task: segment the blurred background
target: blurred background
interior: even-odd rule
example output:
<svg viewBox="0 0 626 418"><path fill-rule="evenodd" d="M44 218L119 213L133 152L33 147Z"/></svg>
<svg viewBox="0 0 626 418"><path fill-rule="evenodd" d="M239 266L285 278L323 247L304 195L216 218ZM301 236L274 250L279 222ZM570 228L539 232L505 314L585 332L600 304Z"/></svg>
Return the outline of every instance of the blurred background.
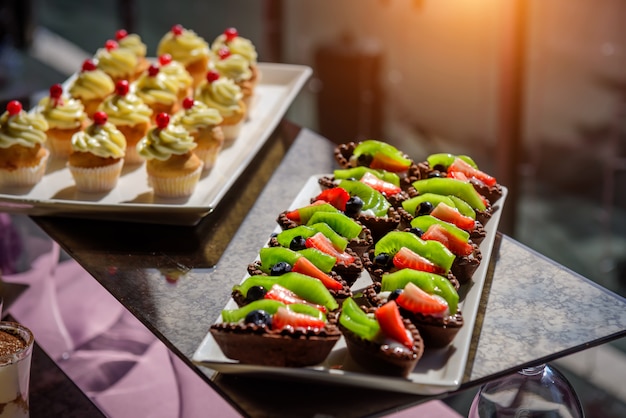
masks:
<svg viewBox="0 0 626 418"><path fill-rule="evenodd" d="M188 0L169 1L127 0L84 2L65 0L3 0L0 4L0 103L19 98L27 103L47 91L50 85L64 80L121 28L140 34L152 56L160 39L176 22L195 31L209 42L231 25L256 45L260 61L300 64L312 66L314 74L287 114L287 118L338 143L372 138L389 141L419 161L432 152L469 153L485 171L492 173L510 190L500 230L537 251L621 295L626 296L626 30L626 3L622 0L509 0L418 0L210 1ZM622 340L563 359L560 364L602 417L625 416L626 390L620 377L626 375L626 341ZM460 396L449 403L466 401Z"/></svg>

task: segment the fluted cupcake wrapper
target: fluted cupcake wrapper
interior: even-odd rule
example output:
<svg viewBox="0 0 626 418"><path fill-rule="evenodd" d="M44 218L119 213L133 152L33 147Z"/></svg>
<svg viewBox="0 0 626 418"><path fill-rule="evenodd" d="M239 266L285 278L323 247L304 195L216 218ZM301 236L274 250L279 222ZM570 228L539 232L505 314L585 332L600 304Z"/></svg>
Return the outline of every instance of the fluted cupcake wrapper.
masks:
<svg viewBox="0 0 626 418"><path fill-rule="evenodd" d="M45 153L38 165L29 167L23 167L12 170L3 170L0 174L0 185L12 187L31 187L38 183L42 178L45 172L50 153L48 150L44 149Z"/></svg>
<svg viewBox="0 0 626 418"><path fill-rule="evenodd" d="M79 191L84 192L93 193L106 192L112 190L116 186L121 173L124 162L124 158L118 160L115 164L105 166L88 168L82 167L78 167L68 164L68 167L74 179L76 187Z"/></svg>
<svg viewBox="0 0 626 418"><path fill-rule="evenodd" d="M148 174L148 180L150 185L153 189L154 194L161 197L174 198L187 197L193 193L202 173L202 164L193 172L184 176L174 177L159 177Z"/></svg>

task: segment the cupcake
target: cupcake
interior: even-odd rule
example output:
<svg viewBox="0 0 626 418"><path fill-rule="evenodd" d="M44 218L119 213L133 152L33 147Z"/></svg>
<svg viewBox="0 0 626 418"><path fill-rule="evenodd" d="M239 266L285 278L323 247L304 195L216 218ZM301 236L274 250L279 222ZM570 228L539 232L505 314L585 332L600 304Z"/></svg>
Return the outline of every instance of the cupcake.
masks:
<svg viewBox="0 0 626 418"><path fill-rule="evenodd" d="M46 132L48 124L41 114L31 114L24 111L20 102L15 100L8 103L5 111L0 117L0 184L13 187L30 187L38 183L44 175L50 152L43 146L46 141Z"/></svg>
<svg viewBox="0 0 626 418"><path fill-rule="evenodd" d="M180 109L180 103L178 98L179 90L178 82L173 78L164 76L157 65L151 65L145 73L135 82L134 89L137 95L146 105L152 109L153 121L156 116L161 113L174 114Z"/></svg>
<svg viewBox="0 0 626 418"><path fill-rule="evenodd" d="M177 95L180 103L187 97L193 95L193 79L189 73L181 63L172 59L171 55L167 54L164 54L158 57L160 68L160 73L164 75L167 78L172 78L178 87L178 91Z"/></svg>
<svg viewBox="0 0 626 418"><path fill-rule="evenodd" d="M243 100L243 95L240 88L235 84L233 80L226 77L221 77L216 71L212 70L206 73L206 78L197 88L195 94L195 98L210 107L218 110L223 119L221 126L223 130L226 143L234 141L238 136L246 118L247 108Z"/></svg>
<svg viewBox="0 0 626 418"><path fill-rule="evenodd" d="M253 73L247 60L242 55L234 54L228 47L224 46L219 51L213 65L216 71L222 76L232 79L240 88L242 92L244 102L249 110L254 94L255 84L253 80Z"/></svg>
<svg viewBox="0 0 626 418"><path fill-rule="evenodd" d="M115 37L120 48L131 50L136 57L137 61L134 73L134 79L138 78L143 72L147 70L150 65L149 61L146 57L147 49L146 45L142 41L140 36L134 33L130 34L124 29L116 30Z"/></svg>
<svg viewBox="0 0 626 418"><path fill-rule="evenodd" d="M122 169L126 147L126 141L124 135L109 121L106 112L99 111L94 114L94 122L83 131L76 133L72 138L72 152L69 156L67 165L76 185L77 190L82 192L97 193L111 191L116 185Z"/></svg>
<svg viewBox="0 0 626 418"><path fill-rule="evenodd" d="M178 24L172 27L161 39L157 47L157 55L169 54L174 60L183 64L194 80L193 84L196 88L204 79L209 65L210 55L208 43L201 37L196 34L193 30L187 29Z"/></svg>
<svg viewBox="0 0 626 418"><path fill-rule="evenodd" d="M203 161L203 169L206 171L210 170L215 164L217 157L223 146L224 140L224 134L220 125L222 121L222 117L217 109L210 108L203 103L188 96L183 102L183 108L175 117L175 121L187 130L192 136L197 145L193 152Z"/></svg>
<svg viewBox="0 0 626 418"><path fill-rule="evenodd" d="M196 145L193 138L182 126L170 123L170 116L164 112L156 117L157 126L151 128L147 135L137 145L138 153L147 160L146 167L149 183L152 187L155 195L168 198L175 198L186 197L192 194L199 180L202 170L202 161L192 152Z"/></svg>
<svg viewBox="0 0 626 418"><path fill-rule="evenodd" d="M105 98L114 93L115 89L115 85L110 76L96 66L93 60L89 59L84 61L81 70L72 81L68 89L68 92L70 96L81 101L84 107L86 113L89 118L93 118L94 113L97 111L99 106Z"/></svg>
<svg viewBox="0 0 626 418"><path fill-rule="evenodd" d="M105 72L110 76L114 83L121 80L125 80L132 81L136 79L137 75L138 58L132 50L127 48L120 48L118 42L114 40L107 40L104 47L97 50L95 57L98 68Z"/></svg>
<svg viewBox="0 0 626 418"><path fill-rule="evenodd" d="M233 54L243 57L247 62L252 74L249 80L253 88L257 85L261 77L261 73L258 67L257 60L258 55L254 45L249 39L240 36L237 29L233 27L231 27L224 30L224 32L215 38L211 45L211 50L214 56L219 56L219 51L226 46L232 55Z"/></svg>
<svg viewBox="0 0 626 418"><path fill-rule="evenodd" d="M129 84L127 80L122 80L116 83L116 93L108 97L100 106L100 110L105 112L108 116L109 122L116 126L122 133L125 137L127 145L126 154L124 160L124 164L139 164L145 160L138 154L136 147L137 143L146 135L151 125L152 110L134 93L129 90Z"/></svg>
<svg viewBox="0 0 626 418"><path fill-rule="evenodd" d="M71 139L74 134L84 129L88 123L87 115L81 102L65 95L61 84L56 84L50 87L49 95L42 98L37 106L37 110L46 120L48 124L47 137L47 145L53 156L65 158L70 154L72 150Z"/></svg>

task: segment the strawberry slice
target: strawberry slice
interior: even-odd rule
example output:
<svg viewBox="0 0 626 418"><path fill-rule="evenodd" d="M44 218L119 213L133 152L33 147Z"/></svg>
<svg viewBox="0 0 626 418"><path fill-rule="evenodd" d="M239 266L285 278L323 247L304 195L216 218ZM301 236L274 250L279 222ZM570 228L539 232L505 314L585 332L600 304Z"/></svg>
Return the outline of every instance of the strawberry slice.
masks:
<svg viewBox="0 0 626 418"><path fill-rule="evenodd" d="M404 325L398 306L393 300L376 309L375 316L379 323L382 332L388 337L399 342L408 348L413 349L413 337Z"/></svg>
<svg viewBox="0 0 626 418"><path fill-rule="evenodd" d="M382 152L376 152L373 156L372 162L370 163L369 167L373 169L380 169L397 173L406 171L409 167L412 161L402 158L395 158Z"/></svg>
<svg viewBox="0 0 626 418"><path fill-rule="evenodd" d="M320 205L327 203L323 200L317 200L312 203L302 208L298 208L291 211L286 212L285 216L290 220L291 220L298 223L302 223L303 218L302 220L301 210L304 209L308 209L313 206Z"/></svg>
<svg viewBox="0 0 626 418"><path fill-rule="evenodd" d="M320 232L310 237L305 240L305 244L307 248L315 248L338 259L338 262L342 262L347 265L354 262L354 257L346 252L338 250L327 237Z"/></svg>
<svg viewBox="0 0 626 418"><path fill-rule="evenodd" d="M321 281L327 289L334 290L340 290L344 287L342 284L328 275L322 271L317 267L309 260L303 256L298 258L292 267L292 272L300 273L308 276L313 277Z"/></svg>
<svg viewBox="0 0 626 418"><path fill-rule="evenodd" d="M454 161L448 168L448 173L453 172L459 172L464 174L468 178L472 178L477 180L481 182L490 187L496 185L497 182L495 178L472 166L468 163L462 159L457 157Z"/></svg>
<svg viewBox="0 0 626 418"><path fill-rule="evenodd" d="M311 303L302 298L295 293L288 289L278 284L273 284L270 290L266 292L264 298L279 301L285 304L291 304L298 303L308 305L313 307L319 310L324 313L327 311L325 307L317 304Z"/></svg>
<svg viewBox="0 0 626 418"><path fill-rule="evenodd" d="M428 315L442 315L449 309L446 301L441 297L437 295L431 295L410 281L405 287L403 291L396 299L397 304L401 307L413 313L420 313Z"/></svg>
<svg viewBox="0 0 626 418"><path fill-rule="evenodd" d="M378 177L370 172L365 172L359 181L382 193L388 196L392 196L403 191L400 187L393 184L389 182L383 180Z"/></svg>
<svg viewBox="0 0 626 418"><path fill-rule="evenodd" d="M470 232L474 230L475 226L475 220L470 217L464 215L460 213L457 209L446 204L441 201L433 210L430 215L443 221L451 223L460 228L466 231Z"/></svg>
<svg viewBox="0 0 626 418"><path fill-rule="evenodd" d="M407 268L411 269L439 274L445 274L445 271L442 267L438 266L431 261L410 249L406 247L402 247L393 257L393 263L396 268L401 269Z"/></svg>
<svg viewBox="0 0 626 418"><path fill-rule="evenodd" d="M335 188L326 189L321 192L316 198L315 196L315 201L323 200L329 203L333 206L341 211L345 211L347 201L350 199L350 195L345 189L338 187L333 187Z"/></svg>
<svg viewBox="0 0 626 418"><path fill-rule="evenodd" d="M469 181L468 177L463 173L458 171L451 171L447 173L447 177L452 178L463 181Z"/></svg>
<svg viewBox="0 0 626 418"><path fill-rule="evenodd" d="M284 307L279 307L272 318L272 329L276 330L280 330L288 326L295 328L304 328L310 330L316 329L317 330L324 328L325 324L324 320L312 317L312 316L300 313L294 312Z"/></svg>
<svg viewBox="0 0 626 418"><path fill-rule="evenodd" d="M443 243L455 256L465 256L470 255L473 251L472 245L459 239L440 225L436 224L432 224L428 229L421 237L424 240L433 240Z"/></svg>

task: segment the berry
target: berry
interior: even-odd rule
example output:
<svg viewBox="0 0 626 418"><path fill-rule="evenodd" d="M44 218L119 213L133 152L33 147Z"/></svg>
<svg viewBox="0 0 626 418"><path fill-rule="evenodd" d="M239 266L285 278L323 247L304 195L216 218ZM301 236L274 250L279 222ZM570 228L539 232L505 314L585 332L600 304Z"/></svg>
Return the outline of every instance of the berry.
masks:
<svg viewBox="0 0 626 418"><path fill-rule="evenodd" d="M391 292L390 293L387 300L388 301L396 300L400 295L404 291L401 289L396 289Z"/></svg>
<svg viewBox="0 0 626 418"><path fill-rule="evenodd" d="M279 276L286 273L290 272L292 270L291 265L286 262L282 261L275 264L271 267L270 274L272 276Z"/></svg>
<svg viewBox="0 0 626 418"><path fill-rule="evenodd" d="M159 129L165 129L168 125L170 121L170 116L168 113L162 112L156 116L156 122Z"/></svg>
<svg viewBox="0 0 626 418"><path fill-rule="evenodd" d="M284 307L280 307L272 319L272 329L280 330L288 326L295 328L316 329L323 329L325 325L324 319L319 319L309 315L292 311Z"/></svg>
<svg viewBox="0 0 626 418"><path fill-rule="evenodd" d="M22 110L22 103L16 100L13 100L8 103L6 109L8 113L12 116L17 114L21 112Z"/></svg>
<svg viewBox="0 0 626 418"><path fill-rule="evenodd" d="M178 36L182 34L184 29L182 25L178 24L175 24L171 29L171 33L172 31L173 35Z"/></svg>
<svg viewBox="0 0 626 418"><path fill-rule="evenodd" d="M469 231L474 230L475 226L475 220L470 217L464 215L460 213L457 209L450 206L442 202L440 203L432 210L431 215L443 221L451 223L464 230Z"/></svg>
<svg viewBox="0 0 626 418"><path fill-rule="evenodd" d="M219 79L219 77L220 77L218 72L214 70L211 70L207 72L206 78L207 82L211 83Z"/></svg>
<svg viewBox="0 0 626 418"><path fill-rule="evenodd" d="M101 111L99 111L95 113L93 118L96 125L104 125L108 120L108 116L105 112Z"/></svg>
<svg viewBox="0 0 626 418"><path fill-rule="evenodd" d="M432 203L428 201L424 201L419 204L417 209L416 212L416 216L426 215L430 214L433 210L434 208Z"/></svg>
<svg viewBox="0 0 626 418"><path fill-rule="evenodd" d="M115 85L117 95L124 96L128 93L129 89L129 84L127 80L121 80L116 83L116 87Z"/></svg>
<svg viewBox="0 0 626 418"><path fill-rule="evenodd" d="M119 46L119 44L114 40L107 40L105 43L105 47L107 51L110 51L118 48Z"/></svg>
<svg viewBox="0 0 626 418"><path fill-rule="evenodd" d="M393 264L398 269L410 268L410 269L435 273L439 274L443 274L445 273L444 269L436 265L430 260L426 258L406 247L402 247L393 257Z"/></svg>
<svg viewBox="0 0 626 418"><path fill-rule="evenodd" d="M322 200L328 202L334 207L341 211L345 211L346 205L350 198L350 194L344 189L340 187L335 187L324 190L314 198L314 201Z"/></svg>
<svg viewBox="0 0 626 418"><path fill-rule="evenodd" d="M229 48L227 47L221 47L218 52L218 55L221 60L228 58L231 54L231 52Z"/></svg>
<svg viewBox="0 0 626 418"><path fill-rule="evenodd" d="M50 95L50 98L57 99L59 99L61 96L63 92L63 89L61 85L57 83L51 86L49 91Z"/></svg>
<svg viewBox="0 0 626 418"><path fill-rule="evenodd" d="M365 166L369 167L373 160L373 158L371 155L367 154L362 154L358 156L357 160L357 164L361 166Z"/></svg>
<svg viewBox="0 0 626 418"><path fill-rule="evenodd" d="M194 98L192 97L186 97L183 101L183 108L188 110L192 108L194 104Z"/></svg>
<svg viewBox="0 0 626 418"><path fill-rule="evenodd" d="M379 323L382 332L388 337L399 342L409 349L413 349L413 341L412 334L408 332L404 325L404 323L399 311L398 306L395 301L391 301L376 309L375 316Z"/></svg>
<svg viewBox="0 0 626 418"><path fill-rule="evenodd" d="M250 312L245 316L244 321L247 324L254 324L260 326L271 326L272 322L272 319L270 314L263 310L255 310Z"/></svg>
<svg viewBox="0 0 626 418"><path fill-rule="evenodd" d="M124 29L119 29L115 34L115 38L118 40L124 39L128 34L128 32Z"/></svg>
<svg viewBox="0 0 626 418"><path fill-rule="evenodd" d="M161 66L164 66L172 62L172 56L169 54L165 53L165 54L160 55L158 59Z"/></svg>
<svg viewBox="0 0 626 418"><path fill-rule="evenodd" d="M365 172L359 181L384 194L388 196L392 196L401 192L403 190L394 184L387 181L383 180L370 172Z"/></svg>
<svg viewBox="0 0 626 418"><path fill-rule="evenodd" d="M419 237L420 237L423 235L424 231L422 229L415 227L413 227L408 231L415 235Z"/></svg>
<svg viewBox="0 0 626 418"><path fill-rule="evenodd" d="M148 74L150 77L154 77L158 75L159 71L159 67L153 64L148 68Z"/></svg>
<svg viewBox="0 0 626 418"><path fill-rule="evenodd" d="M95 63L90 59L88 59L84 61L82 65L82 71L92 71L96 69L97 67Z"/></svg>
<svg viewBox="0 0 626 418"><path fill-rule="evenodd" d="M257 300L263 299L264 298L267 291L263 286L253 286L248 289L248 290L246 294L246 300L250 302Z"/></svg>
<svg viewBox="0 0 626 418"><path fill-rule="evenodd" d="M289 245L289 248L294 251L298 251L306 248L306 241L304 237L300 236L295 236L292 240Z"/></svg>
<svg viewBox="0 0 626 418"><path fill-rule="evenodd" d="M225 38L226 36L226 42L230 42L236 38L237 36L238 38L238 32L236 28L232 27L228 28L224 31Z"/></svg>
<svg viewBox="0 0 626 418"><path fill-rule="evenodd" d="M391 265L392 257L387 253L382 252L384 253L380 253L374 257L374 262L375 264L384 268L389 266Z"/></svg>
<svg viewBox="0 0 626 418"><path fill-rule="evenodd" d="M408 282L401 295L399 295L396 302L401 307L413 313L420 313L428 315L439 314L444 314L448 309L448 304L442 296L434 295L428 293L413 283L412 282Z"/></svg>
<svg viewBox="0 0 626 418"><path fill-rule="evenodd" d="M362 209L364 204L363 200L358 196L352 196L346 203L345 209L344 213L348 216L352 217L357 215Z"/></svg>
<svg viewBox="0 0 626 418"><path fill-rule="evenodd" d="M435 170L433 171L428 173L428 178L439 178L446 177L446 175L440 171L439 170Z"/></svg>
<svg viewBox="0 0 626 418"><path fill-rule="evenodd" d="M300 273L312 277L321 281L327 289L336 290L340 290L344 287L340 282L336 280L322 271L317 267L309 260L303 256L296 260L292 269L293 272Z"/></svg>

